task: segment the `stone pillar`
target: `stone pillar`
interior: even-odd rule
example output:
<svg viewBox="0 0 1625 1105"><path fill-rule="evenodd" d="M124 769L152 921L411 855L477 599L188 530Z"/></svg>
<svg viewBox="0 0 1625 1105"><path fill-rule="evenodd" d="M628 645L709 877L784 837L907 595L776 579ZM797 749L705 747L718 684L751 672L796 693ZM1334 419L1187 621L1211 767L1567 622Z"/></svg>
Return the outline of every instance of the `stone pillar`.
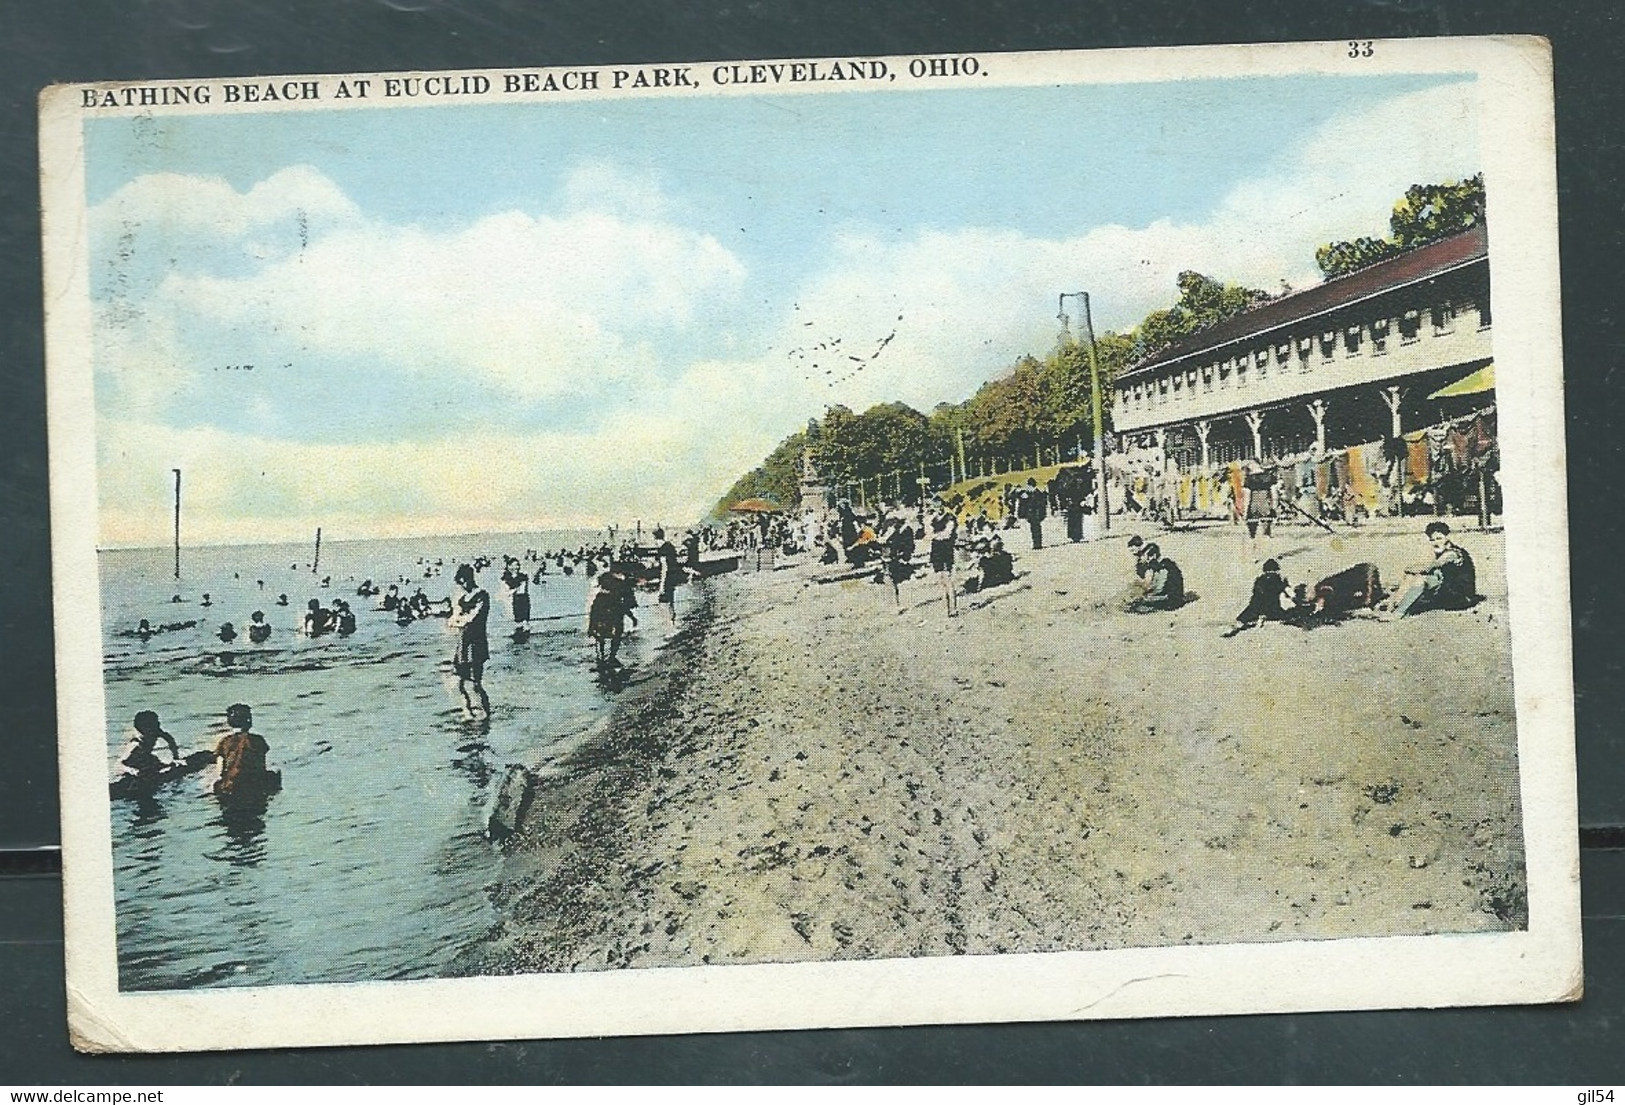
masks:
<svg viewBox="0 0 1625 1105"><path fill-rule="evenodd" d="M1199 438L1200 448L1200 463L1202 471L1206 472L1209 468L1210 463L1209 440L1211 425L1211 420L1199 420L1194 424Z"/></svg>
<svg viewBox="0 0 1625 1105"><path fill-rule="evenodd" d="M1317 399L1307 405L1307 409L1316 424L1316 439L1315 452L1317 457L1325 455L1326 449L1325 426L1325 418L1327 411L1327 405L1324 400Z"/></svg>
<svg viewBox="0 0 1625 1105"><path fill-rule="evenodd" d="M803 511L810 510L821 512L827 508L828 488L821 480L812 456L812 450L810 446L803 449L802 470L799 486L800 501Z"/></svg>
<svg viewBox="0 0 1625 1105"><path fill-rule="evenodd" d="M1391 413L1391 437L1399 438L1402 434L1401 401L1403 397L1403 391L1395 385L1382 389L1381 394Z"/></svg>
<svg viewBox="0 0 1625 1105"><path fill-rule="evenodd" d="M1261 428L1264 417L1263 411L1250 411L1245 414L1245 421L1251 433L1253 442L1253 457L1262 461Z"/></svg>

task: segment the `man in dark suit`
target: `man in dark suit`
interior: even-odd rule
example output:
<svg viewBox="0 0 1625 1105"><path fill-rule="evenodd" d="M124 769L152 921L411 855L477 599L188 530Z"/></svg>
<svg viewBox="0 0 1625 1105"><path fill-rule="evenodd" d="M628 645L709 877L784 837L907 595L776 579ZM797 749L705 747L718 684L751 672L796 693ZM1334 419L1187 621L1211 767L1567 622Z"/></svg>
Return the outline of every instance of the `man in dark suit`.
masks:
<svg viewBox="0 0 1625 1105"><path fill-rule="evenodd" d="M1047 512L1047 494L1037 487L1035 478L1030 477L1025 486L1016 493L1016 504L1018 517L1025 519L1029 525L1033 550L1042 549L1042 524Z"/></svg>

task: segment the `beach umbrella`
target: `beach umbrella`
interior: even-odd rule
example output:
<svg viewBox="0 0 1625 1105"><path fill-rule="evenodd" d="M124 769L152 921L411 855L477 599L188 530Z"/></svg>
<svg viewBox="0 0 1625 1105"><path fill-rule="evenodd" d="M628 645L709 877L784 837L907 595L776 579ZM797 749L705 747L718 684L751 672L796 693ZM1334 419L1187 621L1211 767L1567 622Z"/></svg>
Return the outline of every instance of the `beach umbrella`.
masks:
<svg viewBox="0 0 1625 1105"><path fill-rule="evenodd" d="M761 498L748 498L731 505L729 510L733 512L758 514L769 513L777 513L783 510L780 506L768 500Z"/></svg>
<svg viewBox="0 0 1625 1105"><path fill-rule="evenodd" d="M1427 398L1434 399L1479 394L1495 390L1495 376L1494 365L1489 363L1469 375L1453 383L1430 394Z"/></svg>

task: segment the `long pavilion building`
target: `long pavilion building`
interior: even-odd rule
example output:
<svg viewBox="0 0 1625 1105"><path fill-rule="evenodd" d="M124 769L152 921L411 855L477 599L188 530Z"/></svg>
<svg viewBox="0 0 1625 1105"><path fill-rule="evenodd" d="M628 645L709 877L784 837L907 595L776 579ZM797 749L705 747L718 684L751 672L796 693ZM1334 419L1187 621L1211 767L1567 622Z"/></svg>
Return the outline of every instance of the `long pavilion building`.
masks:
<svg viewBox="0 0 1625 1105"><path fill-rule="evenodd" d="M1304 290L1270 300L1175 343L1122 372L1114 383L1113 420L1119 439L1134 451L1152 451L1178 479L1182 509L1208 509L1209 486L1246 459L1296 469L1288 484L1321 510L1348 511L1353 487L1357 506L1374 515L1405 510L1405 495L1430 513L1456 509L1482 514L1493 489L1482 477L1494 471L1494 380L1487 231L1483 225Z"/></svg>

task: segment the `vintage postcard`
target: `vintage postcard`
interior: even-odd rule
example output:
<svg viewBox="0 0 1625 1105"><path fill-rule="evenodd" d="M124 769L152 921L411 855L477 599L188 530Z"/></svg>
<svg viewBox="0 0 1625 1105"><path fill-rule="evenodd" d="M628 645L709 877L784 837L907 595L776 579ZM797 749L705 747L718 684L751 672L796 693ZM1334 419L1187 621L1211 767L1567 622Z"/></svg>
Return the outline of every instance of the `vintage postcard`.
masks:
<svg viewBox="0 0 1625 1105"><path fill-rule="evenodd" d="M1559 1001L1581 994L1551 64L1539 39L1443 39L1092 52L816 59L69 85L42 94L50 440L71 1031L83 1050L150 1050Z"/></svg>

